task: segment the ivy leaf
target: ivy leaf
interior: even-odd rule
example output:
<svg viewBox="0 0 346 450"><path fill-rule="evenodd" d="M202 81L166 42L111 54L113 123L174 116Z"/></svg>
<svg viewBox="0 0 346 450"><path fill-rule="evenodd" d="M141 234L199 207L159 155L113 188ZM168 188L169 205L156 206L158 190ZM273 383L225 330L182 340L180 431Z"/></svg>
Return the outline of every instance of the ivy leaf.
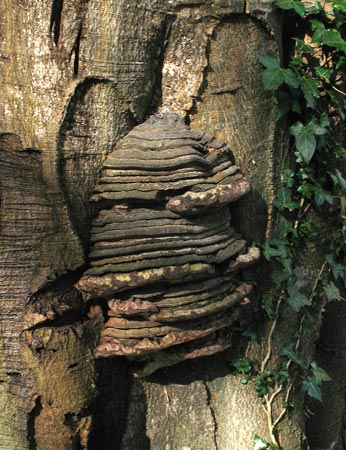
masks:
<svg viewBox="0 0 346 450"><path fill-rule="evenodd" d="M257 435L255 435L254 438L254 443L253 450L264 450L268 449L268 443L264 441Z"/></svg>
<svg viewBox="0 0 346 450"><path fill-rule="evenodd" d="M293 186L294 182L294 177L295 173L294 171L290 169L286 169L283 175L283 183L289 188Z"/></svg>
<svg viewBox="0 0 346 450"><path fill-rule="evenodd" d="M279 289L283 282L288 280L291 277L292 273L292 260L289 258L281 258L280 261L283 267L282 269L278 271L274 271L271 277L277 288Z"/></svg>
<svg viewBox="0 0 346 450"><path fill-rule="evenodd" d="M265 312L270 319L273 320L276 318L274 301L273 300L272 296L268 295L263 295L261 302L261 307Z"/></svg>
<svg viewBox="0 0 346 450"><path fill-rule="evenodd" d="M330 82L330 78L332 74L332 73L331 69L324 67L317 67L315 70L316 74L321 78L325 80L325 81L329 83Z"/></svg>
<svg viewBox="0 0 346 450"><path fill-rule="evenodd" d="M320 185L316 184L316 186L314 188L314 198L315 202L318 206L322 206L323 205L325 201L331 205L333 205L333 197L329 192L324 190Z"/></svg>
<svg viewBox="0 0 346 450"><path fill-rule="evenodd" d="M282 258L286 258L287 256L287 250L285 244L281 241L279 239L273 238L273 239L266 241L264 245L264 249L263 254L265 258L269 261L272 257Z"/></svg>
<svg viewBox="0 0 346 450"><path fill-rule="evenodd" d="M330 121L328 116L326 113L322 113L318 120L319 126L323 129L323 133L320 134L324 134L329 130L327 130L330 125ZM313 120L310 122L314 123L318 121Z"/></svg>
<svg viewBox="0 0 346 450"><path fill-rule="evenodd" d="M322 368L318 366L316 362L314 361L312 361L310 366L316 379L320 381L320 382L325 381L330 381L332 380L328 373Z"/></svg>
<svg viewBox="0 0 346 450"><path fill-rule="evenodd" d="M289 68L287 69L279 67L268 67L262 74L262 81L265 89L267 90L274 91L278 89L281 85L285 83L290 86L294 88L299 87L299 83L295 76L293 71Z"/></svg>
<svg viewBox="0 0 346 450"><path fill-rule="evenodd" d="M344 267L342 264L338 263L334 260L334 256L333 254L329 254L325 256L325 258L332 270L333 276L336 281L341 275L342 275L344 271Z"/></svg>
<svg viewBox="0 0 346 450"><path fill-rule="evenodd" d="M317 82L311 78L303 77L300 81L302 90L307 103L308 108L315 108L316 104L316 99L320 97L320 92L318 88Z"/></svg>
<svg viewBox="0 0 346 450"><path fill-rule="evenodd" d="M294 311L298 312L305 306L309 306L310 302L309 301L305 295L301 293L295 285L290 285L287 290L289 295L289 296L287 300L289 304L294 310Z"/></svg>
<svg viewBox="0 0 346 450"><path fill-rule="evenodd" d="M304 40L297 38L293 38L296 42L296 50L298 54L301 53L308 53L313 54L315 53L315 49L311 46L307 44Z"/></svg>
<svg viewBox="0 0 346 450"><path fill-rule="evenodd" d="M345 0L333 0L332 3L334 4L334 8L338 9L339 11L346 12L346 5Z"/></svg>
<svg viewBox="0 0 346 450"><path fill-rule="evenodd" d="M335 149L335 153L338 158L341 159L345 159L346 161L346 148L345 148L338 146Z"/></svg>
<svg viewBox="0 0 346 450"><path fill-rule="evenodd" d="M312 36L312 41L320 45L325 45L334 48L338 50L345 51L346 49L346 41L342 37L339 31L335 29L326 29L322 22L315 20L311 20L312 26L315 30Z"/></svg>
<svg viewBox="0 0 346 450"><path fill-rule="evenodd" d="M329 124L329 120L327 115L324 114L320 116L319 120L315 119L313 119L308 123L307 127L312 130L315 135L321 136L327 133L328 131Z"/></svg>
<svg viewBox="0 0 346 450"><path fill-rule="evenodd" d="M338 186L342 188L342 189L346 189L346 181L343 177L341 173L338 169L335 169L335 170L334 174L329 172L329 174L332 179L335 186Z"/></svg>
<svg viewBox="0 0 346 450"><path fill-rule="evenodd" d="M302 18L304 18L305 8L303 3L299 0L276 0L274 4L276 6L280 8L285 10L294 9L297 14Z"/></svg>
<svg viewBox="0 0 346 450"><path fill-rule="evenodd" d="M344 65L346 65L346 57L342 56L344 57L340 57L336 63L336 66L335 66L337 70L341 68Z"/></svg>
<svg viewBox="0 0 346 450"><path fill-rule="evenodd" d="M335 29L327 29L322 44L332 47L338 49L336 50L346 51L346 42L342 37L340 33L340 32Z"/></svg>
<svg viewBox="0 0 346 450"><path fill-rule="evenodd" d="M340 291L335 284L331 281L330 282L324 285L323 288L325 294L329 302L334 300L338 301L343 300L342 295L341 297Z"/></svg>
<svg viewBox="0 0 346 450"><path fill-rule="evenodd" d="M307 126L304 126L301 122L297 122L290 127L290 132L295 138L296 147L306 163L309 164L309 163L315 152L317 143L315 136L315 134L312 129Z"/></svg>
<svg viewBox="0 0 346 450"><path fill-rule="evenodd" d="M307 393L310 397L314 398L321 402L322 402L322 393L320 388L319 387L319 382L316 378L316 377L313 376L308 378L308 380L303 381L302 386L302 391Z"/></svg>
<svg viewBox="0 0 346 450"><path fill-rule="evenodd" d="M298 365L302 367L306 367L305 366L301 359L294 349L293 347L293 343L288 346L283 348L281 351L279 356L287 357L287 358L291 360Z"/></svg>
<svg viewBox="0 0 346 450"><path fill-rule="evenodd" d="M275 57L267 55L259 54L257 56L262 65L268 69L268 68L275 69L280 68L280 64L279 60Z"/></svg>
<svg viewBox="0 0 346 450"><path fill-rule="evenodd" d="M275 200L273 201L273 205L281 212L283 212L285 208L289 209L291 211L299 208L299 204L291 199L291 191L289 188L285 187L280 187L278 190L277 196Z"/></svg>

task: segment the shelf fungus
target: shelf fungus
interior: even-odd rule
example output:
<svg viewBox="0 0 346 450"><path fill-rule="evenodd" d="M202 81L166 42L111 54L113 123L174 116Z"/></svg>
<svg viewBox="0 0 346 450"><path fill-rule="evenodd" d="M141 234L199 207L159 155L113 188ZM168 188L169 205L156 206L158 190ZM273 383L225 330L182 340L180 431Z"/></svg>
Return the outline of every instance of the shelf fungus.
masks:
<svg viewBox="0 0 346 450"><path fill-rule="evenodd" d="M233 161L229 148L208 133L191 129L174 113L151 116L146 122L136 127L118 143L103 165L102 173L91 199L96 203L99 213L92 223L91 238L90 266L76 285L86 299L102 299L108 306L108 316L96 353L97 357L124 355L137 362L142 376L148 375L160 367L174 364L182 360L213 354L230 346L231 324L236 320L243 304L248 302L252 287L240 281L239 272L259 259L259 249L246 247L246 242L232 229L229 205L249 191L249 185Z"/></svg>

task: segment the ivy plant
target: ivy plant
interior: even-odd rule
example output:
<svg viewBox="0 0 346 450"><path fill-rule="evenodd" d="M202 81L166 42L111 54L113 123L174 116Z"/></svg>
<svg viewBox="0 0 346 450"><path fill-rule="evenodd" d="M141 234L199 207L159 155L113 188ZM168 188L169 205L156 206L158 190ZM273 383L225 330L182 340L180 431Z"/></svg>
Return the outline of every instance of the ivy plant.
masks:
<svg viewBox="0 0 346 450"><path fill-rule="evenodd" d="M345 247L346 225L346 179L341 169L346 158L346 150L338 139L338 129L346 117L346 0L333 0L327 3L292 0L275 0L274 5L294 19L297 35L293 38L294 50L288 63L284 66L277 57L272 55L257 55L263 67L262 80L265 89L273 93L277 104L277 120L288 124L292 150L290 167L284 171L273 205L281 219L276 234L263 244L263 254L271 268L271 280L276 292L266 292L262 299L262 308L269 321L266 353L262 361L252 361L248 358L232 362L232 372L242 374L243 384L252 382L266 414L269 427L270 443L255 435L253 450L268 449L281 449L277 427L291 408L290 397L294 386L318 401L322 401L321 383L330 381L329 375L314 361L306 363L301 351L301 341L305 328L313 318L316 300L323 297L325 302L345 300L339 288L341 280L346 281L346 256ZM317 232L309 214L312 209L327 220L332 211L335 230L329 239L329 249L315 279L311 281L298 261L299 250L309 241L316 238ZM282 349L276 362L269 364L272 356L272 342L280 312L285 304L300 316L299 327L292 340Z"/></svg>

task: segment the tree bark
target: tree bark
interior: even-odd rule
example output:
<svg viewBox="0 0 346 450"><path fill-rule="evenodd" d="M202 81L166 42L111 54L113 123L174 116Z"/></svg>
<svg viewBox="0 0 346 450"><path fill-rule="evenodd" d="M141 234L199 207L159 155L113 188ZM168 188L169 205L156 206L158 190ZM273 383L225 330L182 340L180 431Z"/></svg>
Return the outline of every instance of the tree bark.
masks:
<svg viewBox="0 0 346 450"><path fill-rule="evenodd" d="M50 0L2 0L0 7L0 83L2 95L0 106L0 179L1 184L0 259L0 327L1 333L0 384L0 445L2 450L150 450L251 450L255 433L268 438L267 422L252 386L241 386L238 378L229 374L229 360L246 351L244 342L236 337L231 351L161 370L147 380L133 379L126 360L119 358L94 363L93 352L103 323L95 305L85 305L74 286L86 266L92 209L89 200L104 160L119 138L152 113L167 108L180 114L195 128L209 130L229 145L252 187L251 193L238 204L233 213L234 224L248 240L263 240L273 228L271 205L283 160L284 135L276 126L274 99L264 91L261 82L261 67L257 59L257 53L281 53L281 23L268 2L228 0L142 0ZM304 432L300 407L295 416L281 427L282 440L288 450L303 449ZM264 351L263 345L247 350L260 356ZM283 328L282 339L292 330Z"/></svg>

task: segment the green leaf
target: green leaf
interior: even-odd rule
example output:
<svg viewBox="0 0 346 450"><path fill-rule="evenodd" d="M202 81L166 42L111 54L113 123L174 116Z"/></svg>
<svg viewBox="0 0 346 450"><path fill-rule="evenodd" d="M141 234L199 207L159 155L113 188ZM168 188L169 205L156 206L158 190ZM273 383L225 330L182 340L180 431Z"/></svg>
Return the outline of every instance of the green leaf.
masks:
<svg viewBox="0 0 346 450"><path fill-rule="evenodd" d="M316 74L321 78L328 82L328 83L330 82L330 78L332 74L332 70L328 68L324 67L317 67L315 70Z"/></svg>
<svg viewBox="0 0 346 450"><path fill-rule="evenodd" d="M294 88L299 87L299 83L295 76L293 71L290 69L286 69L278 67L270 67L265 70L262 74L262 81L265 89L267 90L274 91L278 89L281 85L285 83L290 86Z"/></svg>
<svg viewBox="0 0 346 450"><path fill-rule="evenodd" d="M297 191L301 193L304 197L308 198L312 198L311 197L313 190L313 186L312 184L303 182L297 189Z"/></svg>
<svg viewBox="0 0 346 450"><path fill-rule="evenodd" d="M273 69L280 68L280 61L275 57L267 55L259 54L257 56L260 63L268 69L269 68Z"/></svg>
<svg viewBox="0 0 346 450"><path fill-rule="evenodd" d="M285 369L283 369L276 371L273 372L273 376L276 382L280 385L282 385L287 382L288 379L289 381L289 374L287 368Z"/></svg>
<svg viewBox="0 0 346 450"><path fill-rule="evenodd" d="M273 204L281 213L282 211L283 213L284 209L288 209L291 211L299 208L299 204L293 200L292 201L291 195L291 191L289 188L285 187L280 187L278 190L277 196L275 200L274 199Z"/></svg>
<svg viewBox="0 0 346 450"><path fill-rule="evenodd" d="M291 277L292 273L292 269L291 264L292 266L292 260L289 258L281 258L280 261L283 267L282 270L276 271L274 271L271 277L277 288L281 288L280 287L284 281L286 281Z"/></svg>
<svg viewBox="0 0 346 450"><path fill-rule="evenodd" d="M292 70L288 68L289 69L282 69L283 73L284 82L289 86L290 86L294 88L298 88L299 86L299 82L296 77L293 71Z"/></svg>
<svg viewBox="0 0 346 450"><path fill-rule="evenodd" d="M308 306L311 304L310 303L306 296L300 292L299 292L298 288L294 285L290 285L287 290L289 295L287 301L294 311L299 312L304 306Z"/></svg>
<svg viewBox="0 0 346 450"><path fill-rule="evenodd" d="M290 132L295 138L295 143L298 150L301 155L306 163L308 164L313 156L315 152L317 143L314 132L312 128L308 126L304 126L301 122L297 122L290 127Z"/></svg>
<svg viewBox="0 0 346 450"><path fill-rule="evenodd" d="M314 375L318 381L322 382L323 381L330 381L332 380L328 373L325 370L318 366L316 362L312 360L311 365L310 365Z"/></svg>
<svg viewBox="0 0 346 450"><path fill-rule="evenodd" d="M346 148L345 148L338 146L335 149L335 153L338 158L341 159L346 159Z"/></svg>
<svg viewBox="0 0 346 450"><path fill-rule="evenodd" d="M342 189L346 189L346 181L343 177L341 173L338 169L335 169L334 174L330 172L329 173L329 174L332 179L335 186L338 186L342 188Z"/></svg>
<svg viewBox="0 0 346 450"><path fill-rule="evenodd" d="M342 37L340 33L340 32L335 29L328 29L327 31L326 29L326 34L322 43L325 45L335 48L338 50L345 51L346 49L346 42Z"/></svg>
<svg viewBox="0 0 346 450"><path fill-rule="evenodd" d="M302 18L304 18L305 10L304 4L299 0L276 0L274 4L277 7L285 10L294 9L297 14Z"/></svg>
<svg viewBox="0 0 346 450"><path fill-rule="evenodd" d="M272 296L270 295L263 295L262 299L261 300L261 307L266 313L268 317L272 320L273 320L276 318L274 301Z"/></svg>
<svg viewBox="0 0 346 450"><path fill-rule="evenodd" d="M308 7L306 6L306 12L310 14L316 14L322 11L323 11L323 7L319 1L317 1L312 5Z"/></svg>
<svg viewBox="0 0 346 450"><path fill-rule="evenodd" d="M265 89L271 91L276 91L284 82L282 71L284 69L278 68L270 68L265 70L262 74L262 82Z"/></svg>
<svg viewBox="0 0 346 450"><path fill-rule="evenodd" d="M340 67L343 65L346 65L346 57L342 56L344 57L340 57L336 63L336 66L335 66L337 70L341 68Z"/></svg>
<svg viewBox="0 0 346 450"><path fill-rule="evenodd" d="M241 334L242 336L247 337L251 340L254 341L257 339L257 335L256 330L250 329L246 329L248 330L244 330Z"/></svg>
<svg viewBox="0 0 346 450"><path fill-rule="evenodd" d="M289 188L293 186L294 182L294 177L295 173L294 171L290 169L286 169L284 172L283 177L283 183Z"/></svg>
<svg viewBox="0 0 346 450"><path fill-rule="evenodd" d="M301 106L299 101L295 99L293 102L292 107L292 111L298 114L301 114L302 110L301 112Z"/></svg>
<svg viewBox="0 0 346 450"><path fill-rule="evenodd" d="M314 377L311 377L307 380L303 381L302 386L302 391L307 393L310 397L314 398L321 402L322 402L322 393L320 387L319 389L319 384L318 380Z"/></svg>
<svg viewBox="0 0 346 450"><path fill-rule="evenodd" d="M302 90L307 103L307 106L311 108L315 108L316 102L315 98L316 99L320 97L320 95L319 86L317 81L309 77L305 76L300 79L301 87Z"/></svg>
<svg viewBox="0 0 346 450"><path fill-rule="evenodd" d="M266 241L264 245L263 255L268 261L273 257L280 258L280 259L288 257L287 256L287 250L285 244L281 241L278 239L274 238Z"/></svg>
<svg viewBox="0 0 346 450"><path fill-rule="evenodd" d="M231 366L235 368L235 371L233 372L240 374L240 373L244 374L248 374L251 372L252 368L252 361L248 358L239 358L241 359L232 360L231 362Z"/></svg>
<svg viewBox="0 0 346 450"><path fill-rule="evenodd" d="M263 440L257 435L255 435L254 438L254 443L253 450L267 450L269 446L269 444Z"/></svg>
<svg viewBox="0 0 346 450"><path fill-rule="evenodd" d="M279 356L287 357L287 358L291 360L298 365L302 367L305 367L304 363L294 349L293 344L291 344L288 346L283 348L281 351Z"/></svg>
<svg viewBox="0 0 346 450"><path fill-rule="evenodd" d="M331 281L330 282L324 285L323 288L325 294L329 302L334 300L338 301L343 300L343 297L341 296L340 291L335 284Z"/></svg>
<svg viewBox="0 0 346 450"><path fill-rule="evenodd" d="M346 12L346 4L345 0L334 0L330 3L333 3L334 7L340 11L345 12Z"/></svg>
<svg viewBox="0 0 346 450"><path fill-rule="evenodd" d="M342 264L338 263L334 260L334 255L332 254L327 254L325 257L325 258L329 265L332 270L333 276L336 281L343 273L345 269L345 268Z"/></svg>
<svg viewBox="0 0 346 450"><path fill-rule="evenodd" d="M316 185L314 189L314 199L317 206L321 206L325 203L324 202L330 203L328 204L333 205L333 197L330 193L330 192L324 190L320 185Z"/></svg>
<svg viewBox="0 0 346 450"><path fill-rule="evenodd" d="M320 116L319 120L316 118L312 119L307 125L306 127L312 131L315 135L319 135L320 136L324 135L328 132L328 128L330 124L329 119L327 115L324 114Z"/></svg>
<svg viewBox="0 0 346 450"><path fill-rule="evenodd" d="M345 51L346 49L346 41L342 37L339 31L335 29L326 29L324 25L321 22L313 20L312 23L315 30L312 36L312 41L320 45L325 45L334 48L338 50Z"/></svg>
<svg viewBox="0 0 346 450"><path fill-rule="evenodd" d="M293 38L296 42L296 51L298 54L305 53L315 54L315 49L311 46L307 44L304 40L297 38Z"/></svg>

